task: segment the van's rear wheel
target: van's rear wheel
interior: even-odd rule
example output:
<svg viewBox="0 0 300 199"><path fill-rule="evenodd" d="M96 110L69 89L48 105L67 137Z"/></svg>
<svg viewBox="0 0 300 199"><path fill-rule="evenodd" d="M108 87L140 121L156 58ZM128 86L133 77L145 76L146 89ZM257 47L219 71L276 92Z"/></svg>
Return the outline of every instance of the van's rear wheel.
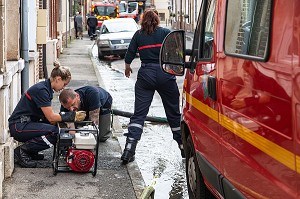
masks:
<svg viewBox="0 0 300 199"><path fill-rule="evenodd" d="M199 169L198 163L196 158L196 154L191 137L190 135L187 139L186 152L186 172L189 197L191 199L211 199L215 198L210 192L206 186L203 179L202 175Z"/></svg>

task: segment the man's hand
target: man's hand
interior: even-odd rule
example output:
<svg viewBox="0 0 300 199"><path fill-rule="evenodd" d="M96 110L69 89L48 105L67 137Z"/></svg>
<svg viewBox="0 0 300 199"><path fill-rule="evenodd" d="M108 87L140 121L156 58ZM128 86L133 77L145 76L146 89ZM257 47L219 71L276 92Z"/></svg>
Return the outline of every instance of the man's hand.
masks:
<svg viewBox="0 0 300 199"><path fill-rule="evenodd" d="M76 113L74 121L76 122L79 121L83 121L84 120L86 116L86 112L84 111L80 111L76 112Z"/></svg>
<svg viewBox="0 0 300 199"><path fill-rule="evenodd" d="M61 112L59 113L61 117L61 121L64 122L72 122L83 121L85 119L86 115L85 111L79 111L77 112Z"/></svg>
<svg viewBox="0 0 300 199"><path fill-rule="evenodd" d="M132 73L132 68L131 70L130 64L126 64L125 62L125 75L128 79L130 77L130 73Z"/></svg>

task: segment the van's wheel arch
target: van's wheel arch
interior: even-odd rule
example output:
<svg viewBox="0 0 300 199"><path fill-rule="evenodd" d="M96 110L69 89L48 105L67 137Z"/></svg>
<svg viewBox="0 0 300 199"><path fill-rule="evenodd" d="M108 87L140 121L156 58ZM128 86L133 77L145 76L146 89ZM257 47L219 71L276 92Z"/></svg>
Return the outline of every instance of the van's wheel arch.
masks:
<svg viewBox="0 0 300 199"><path fill-rule="evenodd" d="M187 184L189 196L190 199L211 199L215 198L211 192L209 191L204 182L201 172L200 172L198 164L194 147L191 136L188 136L187 140L186 149L186 168Z"/></svg>

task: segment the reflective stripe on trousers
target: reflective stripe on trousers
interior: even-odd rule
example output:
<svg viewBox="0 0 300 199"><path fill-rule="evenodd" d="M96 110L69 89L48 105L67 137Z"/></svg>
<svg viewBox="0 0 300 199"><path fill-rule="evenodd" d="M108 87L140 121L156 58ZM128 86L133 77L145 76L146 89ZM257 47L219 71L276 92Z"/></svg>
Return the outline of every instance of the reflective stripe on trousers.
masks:
<svg viewBox="0 0 300 199"><path fill-rule="evenodd" d="M16 140L20 142L24 142L24 143L29 151L34 152L38 152L49 148L56 144L57 139L57 135L59 131L58 127L50 124L39 122L30 122L26 123L19 123L11 124L9 127L11 135Z"/></svg>
<svg viewBox="0 0 300 199"><path fill-rule="evenodd" d="M130 123L128 126L128 131L125 135L139 140L141 136L143 130L144 122L149 111L149 108L153 99L154 92L157 91L161 97L162 101L168 121L173 133L173 139L177 141L181 145L180 123L180 119L181 115L179 109L179 98L180 96L175 76L163 72L159 64L142 64L142 65L138 72L137 80L135 86L135 103L134 114L130 119Z"/></svg>

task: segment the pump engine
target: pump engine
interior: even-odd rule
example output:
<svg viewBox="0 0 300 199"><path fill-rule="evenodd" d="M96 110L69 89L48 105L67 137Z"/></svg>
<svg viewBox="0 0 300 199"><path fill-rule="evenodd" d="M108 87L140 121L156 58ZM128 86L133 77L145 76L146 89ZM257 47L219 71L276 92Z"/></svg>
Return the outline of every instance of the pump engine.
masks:
<svg viewBox="0 0 300 199"><path fill-rule="evenodd" d="M60 128L60 132L58 136L58 140L54 150L53 159L53 164L54 176L59 171L89 172L94 166L93 175L96 175L97 166L98 152L99 140L98 142L99 131L96 125L92 122L88 121L83 122L75 123L75 129Z"/></svg>

